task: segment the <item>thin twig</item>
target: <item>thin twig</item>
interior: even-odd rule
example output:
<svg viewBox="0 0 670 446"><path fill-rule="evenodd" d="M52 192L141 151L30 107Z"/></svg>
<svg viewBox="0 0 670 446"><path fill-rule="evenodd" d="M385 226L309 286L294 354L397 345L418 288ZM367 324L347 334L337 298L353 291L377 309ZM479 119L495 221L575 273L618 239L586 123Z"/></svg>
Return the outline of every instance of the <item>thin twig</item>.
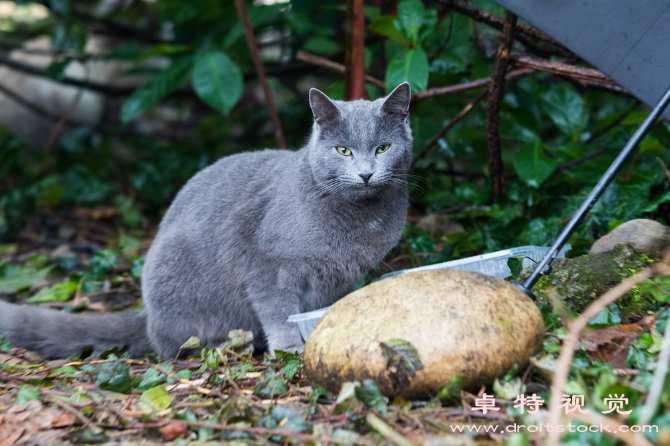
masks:
<svg viewBox="0 0 670 446"><path fill-rule="evenodd" d="M328 69L329 70L340 74L344 74L346 70L345 66L331 60L300 50L296 54L296 59L305 62ZM383 89L385 89L385 82L370 75L365 75L365 81Z"/></svg>
<svg viewBox="0 0 670 446"><path fill-rule="evenodd" d="M622 430L623 423L613 418L596 413L590 411L586 413L582 413L578 411L575 411L569 414L573 418L584 423L597 426L609 425L613 428L607 432L619 440L631 446L653 446L653 444L651 443L638 433ZM642 425L646 424L641 421L637 424Z"/></svg>
<svg viewBox="0 0 670 446"><path fill-rule="evenodd" d="M446 125L431 138L414 158L411 165L412 167L432 149L442 137L467 115L487 94L487 90L483 90L455 115L450 120Z"/></svg>
<svg viewBox="0 0 670 446"><path fill-rule="evenodd" d="M530 68L541 71L587 81L613 85L618 85L618 83L599 71L594 69L576 66L558 61L552 61L530 56L522 56L516 55L511 57L510 61L513 65L524 68Z"/></svg>
<svg viewBox="0 0 670 446"><path fill-rule="evenodd" d="M278 148L282 149L286 149L287 147L283 131L270 86L267 79L265 68L261 59L253 29L249 20L244 0L235 0L235 3L241 23L244 29L246 38L253 61L257 75L263 89L267 105L275 130L275 135L277 142Z"/></svg>
<svg viewBox="0 0 670 446"><path fill-rule="evenodd" d="M660 397L662 392L670 361L670 317L666 323L664 335L659 355L656 364L656 368L653 381L648 394L647 399L640 415L638 423L643 426L648 424L656 411Z"/></svg>
<svg viewBox="0 0 670 446"><path fill-rule="evenodd" d="M488 86L492 78L490 77L480 79L450 86L433 88L422 92L417 92L412 95L412 102L428 99L440 96L455 94L479 88ZM510 72L505 77L505 81L507 82L538 73L535 69L523 69Z"/></svg>
<svg viewBox="0 0 670 446"><path fill-rule="evenodd" d="M603 309L623 296L634 286L660 272L668 273L668 267L664 264L657 264L650 268L642 271L634 276L626 279L590 304L580 316L569 324L567 337L563 344L560 354L557 367L552 380L548 421L549 425L558 425L560 420L560 401L563 394L563 389L569 375L570 366L575 350L578 346L580 333L585 329L589 321L598 315ZM558 446L560 439L560 432L552 431L549 436L548 446Z"/></svg>
<svg viewBox="0 0 670 446"><path fill-rule="evenodd" d="M492 197L495 202L506 197L505 181L503 167L501 142L499 130L499 117L500 105L504 92L505 77L511 54L511 49L517 18L513 13L507 11L506 13L502 39L497 52L487 99L486 118L488 156L488 164Z"/></svg>
<svg viewBox="0 0 670 446"><path fill-rule="evenodd" d="M58 121L59 117L51 114L36 105L31 103L19 95L10 90L4 86L0 84L0 92L15 102L27 108L42 117L54 121Z"/></svg>
<svg viewBox="0 0 670 446"><path fill-rule="evenodd" d="M480 9L464 0L438 0L438 2L450 7L456 11L471 18L476 21L482 22L491 27L499 30L503 29L505 20L502 18ZM560 43L544 32L531 26L520 24L517 26L518 32L526 35L534 40L547 42L563 52L570 55L571 52L565 48Z"/></svg>
<svg viewBox="0 0 670 446"><path fill-rule="evenodd" d="M613 128L620 124L624 119L638 107L640 101L635 101L635 103L625 111L618 116L613 122L594 132L585 142L586 144L590 143Z"/></svg>
<svg viewBox="0 0 670 446"><path fill-rule="evenodd" d="M389 441L399 446L414 446L414 444L395 431L386 423L381 419L372 413L371 412L366 416L366 420L369 425L380 434Z"/></svg>
<svg viewBox="0 0 670 446"><path fill-rule="evenodd" d="M656 159L659 163L663 169L669 181L670 181L670 172L664 162L657 156Z"/></svg>
<svg viewBox="0 0 670 446"><path fill-rule="evenodd" d="M59 120L53 127L44 148L45 153L45 157L49 157L52 148L65 123L67 122L72 113L79 103L79 102L84 91L84 89L80 88L71 102L68 106L63 112Z"/></svg>
<svg viewBox="0 0 670 446"><path fill-rule="evenodd" d="M88 427L93 433L99 433L103 431L99 427L94 425L90 427L91 420L87 418L79 411L74 407L67 402L57 398L51 396L47 394L43 394L44 399L51 403L59 406L66 411L70 413L80 420L84 426L84 428Z"/></svg>

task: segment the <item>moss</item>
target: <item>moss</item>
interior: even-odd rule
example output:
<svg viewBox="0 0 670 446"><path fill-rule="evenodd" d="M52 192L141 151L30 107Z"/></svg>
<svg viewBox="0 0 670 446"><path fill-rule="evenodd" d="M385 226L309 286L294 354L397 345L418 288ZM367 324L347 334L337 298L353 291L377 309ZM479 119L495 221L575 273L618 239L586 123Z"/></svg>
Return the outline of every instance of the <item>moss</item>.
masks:
<svg viewBox="0 0 670 446"><path fill-rule="evenodd" d="M624 279L647 267L655 261L645 255L641 255L632 247L628 245L619 245L612 251L578 257L573 259L555 259L552 272L547 276L542 276L533 289L538 298L538 302L551 305L553 295L559 297L570 310L580 313L594 300L618 284ZM623 311L635 314L639 314L646 310L655 308L655 299L648 293L641 293L639 287L633 287L623 298L618 301L619 306ZM521 275L522 280L527 278L533 267L524 270Z"/></svg>

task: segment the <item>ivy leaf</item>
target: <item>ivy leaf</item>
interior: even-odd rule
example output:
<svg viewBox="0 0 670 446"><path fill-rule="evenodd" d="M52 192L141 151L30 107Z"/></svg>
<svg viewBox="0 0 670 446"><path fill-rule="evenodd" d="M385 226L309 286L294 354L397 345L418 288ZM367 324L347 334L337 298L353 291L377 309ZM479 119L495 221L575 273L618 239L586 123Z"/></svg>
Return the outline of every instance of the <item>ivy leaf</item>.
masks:
<svg viewBox="0 0 670 446"><path fill-rule="evenodd" d="M121 119L123 123L127 123L142 114L168 95L182 83L188 74L192 66L192 57L187 56L175 59L169 68L155 76L131 95L122 106L121 113Z"/></svg>
<svg viewBox="0 0 670 446"><path fill-rule="evenodd" d="M390 339L392 340L380 343L382 350L382 354L387 361L386 370L395 388L402 388L410 384L409 378L415 375L416 370L421 370L423 367L416 349L411 343L401 339Z"/></svg>
<svg viewBox="0 0 670 446"><path fill-rule="evenodd" d="M387 93L390 93L395 87L404 82L410 82L412 92L424 91L427 87L429 74L429 65L427 56L423 49L418 48L407 51L399 57L390 62L387 68L385 79Z"/></svg>
<svg viewBox="0 0 670 446"><path fill-rule="evenodd" d="M570 136L574 142L578 140L583 126L584 118L584 98L572 88L562 84L552 87L546 94L542 96L542 108L565 135Z"/></svg>
<svg viewBox="0 0 670 446"><path fill-rule="evenodd" d="M26 300L27 303L59 302L63 302L69 300L71 295L76 291L78 284L73 282L68 281L54 284L53 286L43 288L35 295Z"/></svg>
<svg viewBox="0 0 670 446"><path fill-rule="evenodd" d="M159 385L144 392L140 398L140 406L144 412L158 412L168 408L175 397L175 396L168 393L164 386Z"/></svg>
<svg viewBox="0 0 670 446"><path fill-rule="evenodd" d="M423 3L418 0L402 1L398 6L398 19L400 24L405 32L406 36L411 42L413 46L418 45L419 31L423 23L425 11Z"/></svg>
<svg viewBox="0 0 670 446"><path fill-rule="evenodd" d="M106 363L100 365L97 371L96 385L102 389L122 393L129 393L139 379L136 380L130 376L130 365L126 363L121 363L112 362Z"/></svg>
<svg viewBox="0 0 670 446"><path fill-rule="evenodd" d="M372 31L387 37L400 43L404 46L408 46L408 41L402 32L398 29L399 23L394 16L386 15L378 18L368 26L368 30Z"/></svg>
<svg viewBox="0 0 670 446"><path fill-rule="evenodd" d="M274 369L268 368L258 380L254 392L255 395L263 399L269 399L281 395L287 391L287 387L283 379L277 375Z"/></svg>
<svg viewBox="0 0 670 446"><path fill-rule="evenodd" d="M32 400L41 400L39 391L36 389L25 384L21 384L17 396L16 403L25 403Z"/></svg>
<svg viewBox="0 0 670 446"><path fill-rule="evenodd" d="M367 408L375 410L386 416L387 409L386 405L387 401L381 394L377 385L372 379L365 379L361 386L357 386L354 391L356 398L364 404Z"/></svg>
<svg viewBox="0 0 670 446"><path fill-rule="evenodd" d="M437 389L437 397L442 401L458 401L461 396L461 391L467 383L467 378L460 376L456 376L452 378L450 383L443 386Z"/></svg>
<svg viewBox="0 0 670 446"><path fill-rule="evenodd" d="M558 165L558 161L547 158L542 152L542 146L540 140L537 140L533 143L522 143L517 150L513 157L513 164L520 178L532 187L537 188L552 174Z"/></svg>
<svg viewBox="0 0 670 446"><path fill-rule="evenodd" d="M241 71L237 65L225 54L219 51L207 51L197 55L192 78L192 84L194 89L200 98L209 105L226 115L238 101L243 91L244 83Z"/></svg>
<svg viewBox="0 0 670 446"><path fill-rule="evenodd" d="M140 385L136 388L139 390L147 390L164 383L167 381L167 376L159 372L153 368L148 368L143 376Z"/></svg>

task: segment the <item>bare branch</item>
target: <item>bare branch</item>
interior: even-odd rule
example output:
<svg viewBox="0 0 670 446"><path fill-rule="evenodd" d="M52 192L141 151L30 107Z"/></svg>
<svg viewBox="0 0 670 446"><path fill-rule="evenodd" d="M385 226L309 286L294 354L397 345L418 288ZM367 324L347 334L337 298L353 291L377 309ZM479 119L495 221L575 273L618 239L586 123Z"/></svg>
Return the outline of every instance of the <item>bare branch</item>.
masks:
<svg viewBox="0 0 670 446"><path fill-rule="evenodd" d="M461 110L439 131L431 139L412 160L412 167L434 147L440 139L469 113L486 95L489 91L485 90L481 92L473 99Z"/></svg>
<svg viewBox="0 0 670 446"><path fill-rule="evenodd" d="M412 95L412 101L414 102L426 99L458 93L488 86L491 80L491 76L486 78L480 79L450 86L433 88L422 92L417 92ZM538 71L531 69L526 69L522 70L519 70L508 73L505 77L506 82L535 74Z"/></svg>
<svg viewBox="0 0 670 446"><path fill-rule="evenodd" d="M296 59L305 62L328 69L329 70L337 73L344 74L346 70L345 66L331 60L300 50L296 54ZM370 75L365 75L365 81L381 88L385 90L385 82Z"/></svg>
<svg viewBox="0 0 670 446"><path fill-rule="evenodd" d="M613 80L601 72L595 69L580 67L557 61L552 61L530 56L520 56L516 55L511 57L510 62L516 66L526 68L532 68L538 71L542 71L587 81L613 85L619 85Z"/></svg>
<svg viewBox="0 0 670 446"><path fill-rule="evenodd" d="M277 142L278 148L282 149L286 149L287 147L283 131L272 93L267 78L264 65L261 59L253 29L248 17L244 0L235 0L235 2L240 20L244 29L246 38L252 57L257 75L262 86L264 93L268 109L275 128L275 135Z"/></svg>
<svg viewBox="0 0 670 446"><path fill-rule="evenodd" d="M504 90L505 77L511 54L511 49L517 17L507 10L502 39L497 52L488 94L486 115L488 157L488 163L492 195L493 201L498 201L506 196L505 180L503 171L502 152L499 130L499 112Z"/></svg>

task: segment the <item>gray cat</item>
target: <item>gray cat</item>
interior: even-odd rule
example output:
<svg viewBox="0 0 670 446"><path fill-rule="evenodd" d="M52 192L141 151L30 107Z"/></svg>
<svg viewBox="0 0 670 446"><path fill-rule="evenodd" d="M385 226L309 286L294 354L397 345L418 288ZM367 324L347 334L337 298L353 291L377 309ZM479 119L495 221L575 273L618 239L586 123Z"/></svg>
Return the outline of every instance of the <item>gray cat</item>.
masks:
<svg viewBox="0 0 670 446"><path fill-rule="evenodd" d="M152 351L173 359L188 337L198 336L205 346L215 346L224 342L230 329L253 330L255 351L302 351L304 342L296 325L286 321L289 315L328 306L347 294L364 275L374 268L398 241L404 227L408 205L407 175L412 157L412 137L408 122L410 86L404 82L385 98L372 101L335 101L313 88L309 97L315 120L308 144L298 151L265 150L227 156L197 174L181 190L164 217L146 259L141 280L146 310L102 315L78 315L0 302L0 332L15 346L31 349L51 358L72 356L90 344L98 352L115 345L127 345L132 356Z"/></svg>

